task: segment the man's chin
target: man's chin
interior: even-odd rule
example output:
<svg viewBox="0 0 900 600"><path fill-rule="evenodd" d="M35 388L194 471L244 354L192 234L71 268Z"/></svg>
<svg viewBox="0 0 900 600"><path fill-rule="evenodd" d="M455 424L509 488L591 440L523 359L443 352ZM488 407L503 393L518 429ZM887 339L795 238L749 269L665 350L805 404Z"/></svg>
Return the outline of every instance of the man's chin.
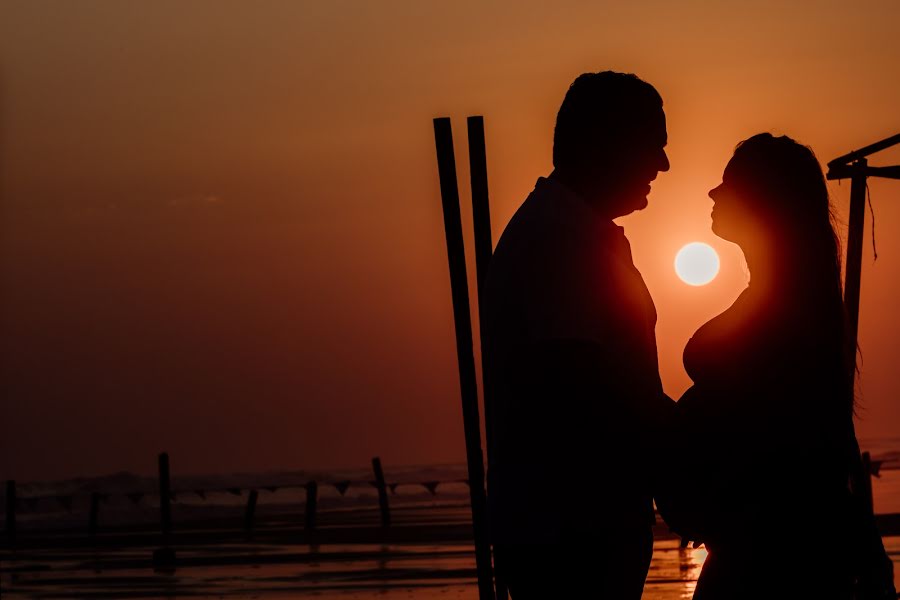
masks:
<svg viewBox="0 0 900 600"><path fill-rule="evenodd" d="M637 196L631 204L632 212L640 211L648 207L649 203L648 199L646 195L640 195L642 196Z"/></svg>
<svg viewBox="0 0 900 600"><path fill-rule="evenodd" d="M617 214L614 218L624 217L642 210L648 206L648 201L646 197L634 197L630 198L626 201L624 201L618 206Z"/></svg>

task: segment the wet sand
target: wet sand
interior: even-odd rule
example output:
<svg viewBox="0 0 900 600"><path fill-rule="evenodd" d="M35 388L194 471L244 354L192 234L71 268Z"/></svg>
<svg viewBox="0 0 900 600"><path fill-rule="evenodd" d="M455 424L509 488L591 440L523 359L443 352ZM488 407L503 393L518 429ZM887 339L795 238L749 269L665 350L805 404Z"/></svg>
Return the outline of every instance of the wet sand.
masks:
<svg viewBox="0 0 900 600"><path fill-rule="evenodd" d="M15 560L12 574L5 567L2 578L3 598L153 598L208 597L297 598L313 595L320 598L477 598L474 562L470 543L437 545L413 544L386 545L294 546L276 547L250 544L233 547L188 547L179 549L179 558L195 559L171 573L154 572L152 568L132 566L152 553L152 548L135 548L103 556L92 552L74 551L51 554L33 553ZM676 540L659 540L656 546L645 597L660 599L689 597L705 552L701 550L679 550Z"/></svg>
<svg viewBox="0 0 900 600"><path fill-rule="evenodd" d="M279 599L315 597L327 600L377 598L385 600L454 598L476 600L474 553L470 540L453 540L446 537L440 542L325 543L321 544L245 541L178 544L178 567L170 571L154 570L150 557L156 546L148 545L24 549L0 555L0 586L4 598L185 598L197 597ZM677 540L663 534L655 542L653 559L643 597L648 600L668 600L690 598L707 552L703 549L681 549ZM884 538L894 561L900 559L900 537ZM760 556L760 577L765 577L766 556ZM440 538L441 529L429 531Z"/></svg>
<svg viewBox="0 0 900 600"><path fill-rule="evenodd" d="M392 508L393 527L381 529L377 507L322 511L316 532L305 531L303 515L262 510L251 533L242 529L241 506L219 520L189 521L185 512L168 541L177 553L176 570L155 571L151 556L166 541L152 525L103 528L92 538L82 530L49 531L29 530L25 522L14 551L0 547L0 588L3 598L233 598L282 599L316 597L325 600L375 598L386 600L456 598L471 600L477 599L469 506L453 502L436 502L428 506L397 506ZM690 599L706 554L704 549L682 549L660 521L655 530L654 554L644 594L646 600ZM879 515L879 524L892 559L900 560L900 514ZM876 488L900 483L894 472L876 482ZM759 556L759 575L765 579L767 556ZM896 508L880 500L876 495L876 508ZM780 551L775 543L770 552Z"/></svg>

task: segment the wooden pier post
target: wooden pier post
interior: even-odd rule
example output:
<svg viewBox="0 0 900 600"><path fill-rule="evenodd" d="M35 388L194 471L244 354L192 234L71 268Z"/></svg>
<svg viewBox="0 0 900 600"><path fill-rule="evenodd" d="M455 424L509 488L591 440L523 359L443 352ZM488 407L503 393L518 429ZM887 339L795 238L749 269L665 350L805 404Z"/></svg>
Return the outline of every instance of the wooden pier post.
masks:
<svg viewBox="0 0 900 600"><path fill-rule="evenodd" d="M92 492L91 497L91 501L89 515L89 525L88 530L89 536L93 538L96 534L98 529L99 514L100 494L97 492Z"/></svg>
<svg viewBox="0 0 900 600"><path fill-rule="evenodd" d="M248 499L245 512L244 525L245 532L251 533L254 525L254 520L258 496L258 492L256 489L252 489L249 493Z"/></svg>
<svg viewBox="0 0 900 600"><path fill-rule="evenodd" d="M9 546L12 547L15 545L16 535L16 484L15 480L8 480L6 483L6 494L5 498L6 504L5 532Z"/></svg>
<svg viewBox="0 0 900 600"><path fill-rule="evenodd" d="M375 485L378 492L379 505L380 509L382 527L388 528L391 523L388 499L387 490L381 463L379 456L372 459L373 470L375 477Z"/></svg>
<svg viewBox="0 0 900 600"><path fill-rule="evenodd" d="M158 456L158 471L159 497L161 532L166 543L171 532L171 508L170 506L171 498L169 455L164 452Z"/></svg>
<svg viewBox="0 0 900 600"><path fill-rule="evenodd" d="M316 526L317 499L318 487L316 481L308 481L305 487L306 491L305 529L307 532L311 532L315 530Z"/></svg>
<svg viewBox="0 0 900 600"><path fill-rule="evenodd" d="M161 570L173 570L175 566L175 551L169 546L171 530L171 519L170 498L171 494L170 481L169 456L164 452L158 456L159 500L162 541L163 546L155 550L153 554L153 563L155 568Z"/></svg>

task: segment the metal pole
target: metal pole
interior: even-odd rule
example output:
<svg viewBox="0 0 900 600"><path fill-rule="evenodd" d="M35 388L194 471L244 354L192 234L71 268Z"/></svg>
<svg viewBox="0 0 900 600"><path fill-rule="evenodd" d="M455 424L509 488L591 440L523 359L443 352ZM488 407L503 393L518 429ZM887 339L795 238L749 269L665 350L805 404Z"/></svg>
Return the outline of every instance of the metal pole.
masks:
<svg viewBox="0 0 900 600"><path fill-rule="evenodd" d="M486 500L484 485L484 468L481 441L469 298L459 201L458 187L450 118L435 118L434 129L450 275L465 436L478 584L480 600L494 600L491 559L487 527Z"/></svg>

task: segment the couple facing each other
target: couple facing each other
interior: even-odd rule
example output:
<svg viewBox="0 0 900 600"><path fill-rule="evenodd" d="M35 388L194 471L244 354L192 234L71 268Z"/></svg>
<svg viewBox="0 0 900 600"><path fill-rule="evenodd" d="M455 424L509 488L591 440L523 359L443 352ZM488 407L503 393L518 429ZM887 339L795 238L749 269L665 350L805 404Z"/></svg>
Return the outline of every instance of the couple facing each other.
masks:
<svg viewBox="0 0 900 600"><path fill-rule="evenodd" d="M841 291L840 254L823 173L811 150L789 138L762 133L739 143L719 183L711 191L713 233L742 247L751 282L730 308L701 327L686 346L683 363L694 384L677 403L664 394L658 371L655 304L632 260L629 242L613 220L646 207L651 182L669 167L664 103L655 88L632 74L606 72L580 75L566 93L554 129L552 174L540 179L501 235L490 267L484 305L486 360L491 373L489 504L498 580L504 579L513 598L640 598L652 555L653 500L672 531L709 549L694 598L861 598L867 581L883 587L866 598L891 593L890 565L872 520L861 518L848 485L858 447L854 433L852 376L856 351L848 345Z"/></svg>

